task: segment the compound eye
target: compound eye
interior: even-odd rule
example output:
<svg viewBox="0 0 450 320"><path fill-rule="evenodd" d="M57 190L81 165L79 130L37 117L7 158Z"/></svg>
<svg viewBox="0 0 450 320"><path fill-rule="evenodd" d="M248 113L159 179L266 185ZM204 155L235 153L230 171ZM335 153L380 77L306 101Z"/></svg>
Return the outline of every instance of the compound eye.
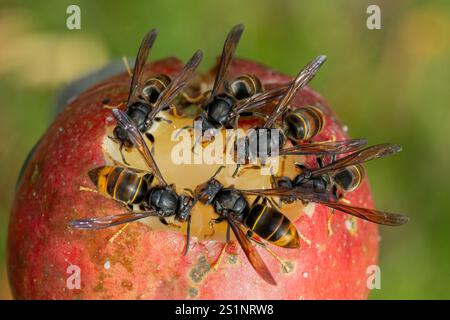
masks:
<svg viewBox="0 0 450 320"><path fill-rule="evenodd" d="M250 75L243 75L245 76L240 76L234 79L229 86L230 93L238 100L246 99L258 93L262 92L262 85L260 81L257 77Z"/></svg>

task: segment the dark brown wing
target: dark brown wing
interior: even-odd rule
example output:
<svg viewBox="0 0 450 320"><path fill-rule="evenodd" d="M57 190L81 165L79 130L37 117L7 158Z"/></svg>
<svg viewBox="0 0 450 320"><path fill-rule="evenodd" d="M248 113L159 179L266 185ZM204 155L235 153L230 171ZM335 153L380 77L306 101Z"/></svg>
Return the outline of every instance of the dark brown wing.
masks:
<svg viewBox="0 0 450 320"><path fill-rule="evenodd" d="M173 79L168 86L162 93L158 98L156 102L148 116L149 121L151 122L159 112L168 107L173 100L179 93L187 84L189 80L193 77L194 73L201 61L203 56L202 51L198 50L194 54L186 64L180 73Z"/></svg>
<svg viewBox="0 0 450 320"><path fill-rule="evenodd" d="M134 123L128 116L126 113L119 109L115 108L112 112L118 123L128 134L129 139L137 149L140 153L144 159L146 163L154 175L162 185L167 186L167 183L164 179L155 161L142 136L142 135L136 127Z"/></svg>
<svg viewBox="0 0 450 320"><path fill-rule="evenodd" d="M397 214L380 211L373 209L355 207L343 204L330 201L316 201L329 207L368 221L379 224L383 225L394 226L399 226L404 224L409 221L409 217L401 214Z"/></svg>
<svg viewBox="0 0 450 320"><path fill-rule="evenodd" d="M290 194L292 194L293 189L283 188L274 188L272 189L240 189L239 191L244 194L248 195L261 196L265 197L266 196L286 196Z"/></svg>
<svg viewBox="0 0 450 320"><path fill-rule="evenodd" d="M231 215L225 214L228 222L232 230L249 261L258 274L268 283L272 285L276 285L277 284L270 271L256 249L251 243L245 234Z"/></svg>
<svg viewBox="0 0 450 320"><path fill-rule="evenodd" d="M293 147L287 148L280 150L279 155L295 155L318 154L338 154L352 152L358 150L367 144L367 139L348 139L350 140L336 141L328 141L309 143L304 143L297 145Z"/></svg>
<svg viewBox="0 0 450 320"><path fill-rule="evenodd" d="M149 52L153 45L158 33L158 29L151 29L146 35L142 41L135 61L129 93L127 101L127 106L129 106L134 102L137 96L136 92L140 85L140 81L143 69L145 65Z"/></svg>
<svg viewBox="0 0 450 320"><path fill-rule="evenodd" d="M300 90L310 82L313 78L326 59L326 56L320 55L313 60L304 67L290 84L289 88L282 100L278 104L274 109L270 115L264 126L266 128L271 128L277 118L285 112L290 103L297 93Z"/></svg>
<svg viewBox="0 0 450 320"><path fill-rule="evenodd" d="M211 97L212 96L216 95L219 89L222 84L226 74L228 68L231 62L235 52L236 48L245 27L240 23L232 28L227 37L225 41L216 76L211 93Z"/></svg>
<svg viewBox="0 0 450 320"><path fill-rule="evenodd" d="M296 188L294 189L278 188L276 189L244 190L240 190L241 192L249 195L270 196L289 197L293 199L301 200L323 204L329 207L368 221L383 225L398 226L403 224L409 221L409 217L404 215L385 212L372 209L363 208L350 206L330 200L332 195L328 193L321 193L308 190L303 190Z"/></svg>
<svg viewBox="0 0 450 320"><path fill-rule="evenodd" d="M144 212L131 212L122 214L112 215L101 217L97 217L81 219L71 221L69 224L71 227L79 229L86 229L93 230L106 228L122 224L131 222L148 217L153 216L157 216L157 213L154 211Z"/></svg>
<svg viewBox="0 0 450 320"><path fill-rule="evenodd" d="M371 146L355 152L349 155L335 161L321 168L316 169L311 172L312 175L318 175L343 168L352 165L360 164L375 159L384 157L400 152L402 148L401 149L401 145L385 143L387 144L382 144Z"/></svg>
<svg viewBox="0 0 450 320"><path fill-rule="evenodd" d="M284 197L289 198L306 201L311 201L315 202L328 200L330 196L328 193L322 193L316 192L312 190L306 189L292 188L292 189L280 187L279 188L263 189L258 189L238 190L243 194L256 196L267 197Z"/></svg>
<svg viewBox="0 0 450 320"><path fill-rule="evenodd" d="M248 110L262 107L275 100L281 99L286 93L289 88L290 84L291 83L287 83L273 88L252 96L246 99L237 102L234 108L234 113L239 114L248 111Z"/></svg>

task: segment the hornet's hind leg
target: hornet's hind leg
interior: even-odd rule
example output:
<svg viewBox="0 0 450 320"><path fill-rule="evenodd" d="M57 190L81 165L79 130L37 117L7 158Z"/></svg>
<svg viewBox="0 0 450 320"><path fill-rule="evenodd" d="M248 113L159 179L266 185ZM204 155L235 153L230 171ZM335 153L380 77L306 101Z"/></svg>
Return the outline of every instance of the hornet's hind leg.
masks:
<svg viewBox="0 0 450 320"><path fill-rule="evenodd" d="M247 234L248 239L257 245L261 247L274 257L280 264L284 272L287 273L291 271L291 267L279 256L266 245L262 240L257 238L255 234L255 233L248 229Z"/></svg>
<svg viewBox="0 0 450 320"><path fill-rule="evenodd" d="M215 262L211 265L211 268L213 271L217 271L221 263L226 252L226 250L230 243L230 226L228 223L227 227L226 236L226 241L222 248L218 257Z"/></svg>
<svg viewBox="0 0 450 320"><path fill-rule="evenodd" d="M122 160L122 161L125 165L129 166L130 164L127 162L123 153L123 149L125 145L123 142L114 137L110 136L107 137L116 143L117 143L121 146L119 146L119 150Z"/></svg>

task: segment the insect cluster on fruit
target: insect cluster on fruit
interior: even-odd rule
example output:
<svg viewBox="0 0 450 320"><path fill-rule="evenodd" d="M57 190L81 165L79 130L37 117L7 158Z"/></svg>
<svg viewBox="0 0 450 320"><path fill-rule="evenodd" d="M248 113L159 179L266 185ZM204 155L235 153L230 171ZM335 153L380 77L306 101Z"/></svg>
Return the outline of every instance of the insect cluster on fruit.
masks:
<svg viewBox="0 0 450 320"><path fill-rule="evenodd" d="M306 86L326 60L325 56L318 56L305 66L292 81L266 90L256 75L243 74L231 80L227 79L227 72L243 30L243 25L237 25L231 30L226 39L212 88L191 96L186 90L187 85L193 78L202 58L202 51L197 51L178 74L172 78L165 74L160 74L145 80L142 75L149 51L154 43L158 32L154 28L145 36L139 49L133 70L128 99L119 105L111 107L113 116L118 121L110 138L116 143L122 157L122 162L115 161L113 165L94 168L88 174L96 187L95 191L122 204L127 209L125 213L73 220L70 224L74 228L91 230L120 225L128 226L130 222L149 217L156 217L165 225L174 225L166 219L172 217L176 223L187 224L186 244L184 254L188 254L192 208L199 203L213 207L217 217L210 221L212 230L215 223L227 222L226 242L215 264L217 268L233 233L254 269L269 284L276 285L276 281L255 247L260 247L266 250L283 264L283 260L269 248L269 244L292 250L297 249L302 241L309 242L280 210L283 204L299 201L317 203L371 222L393 226L401 225L409 220L406 216L345 204L345 194L358 188L364 177L363 162L394 154L402 150L399 145L387 143L366 147L367 139L348 139L337 141L320 141L316 139L324 125L326 111L318 105L291 108L291 103L296 94ZM293 178L271 175L272 188L260 189L239 189L232 185L225 185L217 179L221 167L206 181L193 189L178 191L175 186L176 181L167 182L156 161L153 148L158 148L158 142L150 132L157 122L171 122L159 114L166 112L181 118L192 105L196 110L192 125L183 127L194 139L193 153L199 147L219 140L218 135L226 129L239 130L241 120L250 117L259 117L263 123L242 136L236 134L232 140L236 169L232 176L237 177L247 170L270 166L273 159L279 160L294 155L311 155L317 158L317 167L312 167L299 162L294 164L299 173ZM148 171L129 166L124 154L131 149L137 150L148 167Z"/></svg>

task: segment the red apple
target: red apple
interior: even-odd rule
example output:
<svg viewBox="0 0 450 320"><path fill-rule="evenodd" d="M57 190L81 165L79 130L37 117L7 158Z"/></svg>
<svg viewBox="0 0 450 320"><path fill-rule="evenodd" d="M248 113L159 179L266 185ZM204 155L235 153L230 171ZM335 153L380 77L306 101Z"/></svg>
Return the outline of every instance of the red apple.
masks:
<svg viewBox="0 0 450 320"><path fill-rule="evenodd" d="M213 239L203 238L207 223L205 211L213 217L212 209L199 204L193 211L193 217L198 220L188 255L183 256L186 238L183 231L162 226L154 219L150 222L141 221L132 223L112 243L108 241L121 227L92 231L72 229L68 224L71 220L122 212L123 208L114 201L99 194L80 190L80 186L94 188L87 174L91 169L106 164L105 141L115 122L110 109L104 108L102 101L106 98L110 99L109 105L116 105L126 99L130 79L125 73L96 85L80 95L67 106L46 132L27 165L17 191L11 215L8 240L8 270L13 296L19 299L365 299L368 294L366 269L377 262L378 238L377 225L353 218L337 211L332 220L332 235L326 225L331 210L318 204L305 207L299 202L286 207L298 230L310 240L311 244L302 241L299 249L272 248L286 263L290 270L283 270L277 260L261 248L257 248L277 282L277 286L272 286L263 281L249 263L242 250L235 241L227 250L223 260L216 270L211 269L224 243L222 225ZM322 98L308 87L296 96L293 104L297 107L309 104L319 104L327 110L326 125L317 140L344 139L347 135ZM214 170L209 166L198 165L182 172L159 151L156 157L163 173L169 182L183 187L194 183L187 176L208 177ZM290 78L275 71L250 61L235 59L229 71L229 77L244 74L256 74L266 87L288 82ZM174 57L146 65L145 76L157 73L176 74L183 64ZM373 205L368 182L364 182L358 189L347 194L346 198L354 205L368 207ZM156 138L156 151L163 149L169 133L162 123ZM266 182L257 178L247 179L238 183L262 187ZM213 73L198 77L197 83L211 85ZM307 157L306 162L313 163L314 157ZM247 122L243 125L251 126L252 122Z"/></svg>

